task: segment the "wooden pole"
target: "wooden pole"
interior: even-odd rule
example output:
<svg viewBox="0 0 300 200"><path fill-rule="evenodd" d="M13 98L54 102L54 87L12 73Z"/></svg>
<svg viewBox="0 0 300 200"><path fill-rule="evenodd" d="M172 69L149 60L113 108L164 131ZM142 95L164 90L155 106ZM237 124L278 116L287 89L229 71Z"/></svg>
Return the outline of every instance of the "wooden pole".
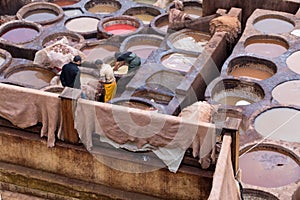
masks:
<svg viewBox="0 0 300 200"><path fill-rule="evenodd" d="M81 94L81 90L73 88L65 87L63 91L59 97L61 98L62 115L63 123L63 137L65 142L67 142L75 144L79 142L79 137L77 131L74 127L74 114L76 103Z"/></svg>
<svg viewBox="0 0 300 200"><path fill-rule="evenodd" d="M239 167L239 128L241 121L239 118L227 117L223 128L223 134L229 135L232 137L231 150L231 156L234 173L234 175L236 175L238 171Z"/></svg>

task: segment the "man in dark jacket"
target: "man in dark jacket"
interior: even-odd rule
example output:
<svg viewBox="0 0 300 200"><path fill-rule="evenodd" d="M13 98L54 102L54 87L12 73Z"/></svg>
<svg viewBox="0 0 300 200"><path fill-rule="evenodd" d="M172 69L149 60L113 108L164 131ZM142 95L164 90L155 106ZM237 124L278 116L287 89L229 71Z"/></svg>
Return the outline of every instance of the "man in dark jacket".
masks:
<svg viewBox="0 0 300 200"><path fill-rule="evenodd" d="M64 87L69 87L74 88L81 89L80 76L80 71L78 67L79 66L81 65L81 61L82 61L81 57L77 55L77 56L74 57L73 62L69 62L69 63L64 65L61 72L60 77L61 82Z"/></svg>

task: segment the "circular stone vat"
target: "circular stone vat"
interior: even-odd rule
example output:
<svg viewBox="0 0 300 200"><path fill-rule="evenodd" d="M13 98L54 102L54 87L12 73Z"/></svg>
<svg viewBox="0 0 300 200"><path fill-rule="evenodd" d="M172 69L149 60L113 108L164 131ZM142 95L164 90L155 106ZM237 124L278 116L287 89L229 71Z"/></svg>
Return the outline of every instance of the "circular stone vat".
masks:
<svg viewBox="0 0 300 200"><path fill-rule="evenodd" d="M43 2L38 2L34 3L31 3L24 6L16 13L17 18L21 20L25 20L38 23L44 25L53 23L58 21L62 19L64 14L64 13L61 7L57 5L51 3Z"/></svg>
<svg viewBox="0 0 300 200"><path fill-rule="evenodd" d="M136 34L137 33L143 29L143 25L142 21L136 18L129 16L120 16L116 17L112 17L104 18L98 25L98 31L102 33L105 33L109 35L115 35L128 36L132 34Z"/></svg>
<svg viewBox="0 0 300 200"><path fill-rule="evenodd" d="M119 1L111 0L91 0L86 3L85 6L84 6L87 11L96 14L110 14L115 12L119 10L121 7L122 6L120 2Z"/></svg>
<svg viewBox="0 0 300 200"><path fill-rule="evenodd" d="M239 77L245 77L252 78L260 80L264 80L269 78L273 76L277 71L277 67L276 66L273 62L263 59L253 57L243 56L242 57L238 57L231 60L228 65L227 70L227 74L232 76Z"/></svg>
<svg viewBox="0 0 300 200"><path fill-rule="evenodd" d="M235 79L223 79L215 84L212 89L211 92L211 99L216 102L226 105L237 106L248 105L259 101L263 99L265 94L261 86L256 83Z"/></svg>
<svg viewBox="0 0 300 200"><path fill-rule="evenodd" d="M31 22L24 21L18 20L17 20L6 23L0 27L0 37L5 40L16 44L21 44L33 41L36 38L40 35L41 29L41 25Z"/></svg>
<svg viewBox="0 0 300 200"><path fill-rule="evenodd" d="M280 84L275 87L272 91L272 97L281 104L286 104L300 106L300 100L299 102L300 96L300 80L294 80L292 81L288 81Z"/></svg>
<svg viewBox="0 0 300 200"><path fill-rule="evenodd" d="M290 69L294 72L298 74L300 74L300 51L296 51L287 58L286 63L287 64L289 69Z"/></svg>
<svg viewBox="0 0 300 200"><path fill-rule="evenodd" d="M300 142L300 137L299 133L300 127L299 120L300 122L300 112L299 110L287 107L278 107L272 108L264 111L254 118L254 127L257 132L263 136L267 136L272 139L277 140L282 140L292 142Z"/></svg>
<svg viewBox="0 0 300 200"><path fill-rule="evenodd" d="M191 68L197 59L198 56L190 54L179 53L175 52L171 52L164 55L160 58L161 63L167 68L178 71L183 72L188 72Z"/></svg>
<svg viewBox="0 0 300 200"><path fill-rule="evenodd" d="M103 60L109 57L114 57L114 53L118 51L119 51L119 47L115 44L104 43L100 43L98 44L92 44L94 45L86 44L82 49L81 47L81 51L86 55L86 60L89 61L93 62L94 61L97 59L101 59Z"/></svg>
<svg viewBox="0 0 300 200"><path fill-rule="evenodd" d="M254 25L253 23L254 28L262 32L267 34L274 33L274 34L287 33L293 30L294 28L294 24L292 21L285 17L278 15L263 15L265 16L261 16L254 20Z"/></svg>
<svg viewBox="0 0 300 200"><path fill-rule="evenodd" d="M183 7L184 13L186 13L192 18L197 18L202 17L202 11L203 13L202 7L202 3L199 1L195 1L191 0L193 1L183 1ZM175 6L174 2L170 4L169 5L167 9L168 10L173 9L171 8L175 8Z"/></svg>
<svg viewBox="0 0 300 200"><path fill-rule="evenodd" d="M146 6L138 6L130 8L123 13L123 15L127 15L135 17L141 20L144 24L149 25L150 23L154 18L155 17L163 13L164 11L160 9L155 7L148 6L144 5Z"/></svg>
<svg viewBox="0 0 300 200"><path fill-rule="evenodd" d="M31 64L33 65L22 65L14 67L10 69L5 73L4 78L11 82L13 82L24 86L27 87L39 89L44 87L49 86L49 84L52 79L56 74L52 71L37 65Z"/></svg>
<svg viewBox="0 0 300 200"><path fill-rule="evenodd" d="M153 51L159 48L164 38L163 37L151 34L137 34L128 37L122 42L120 48L120 52L130 51L135 53L143 60L147 59L148 57L152 52Z"/></svg>
<svg viewBox="0 0 300 200"><path fill-rule="evenodd" d="M253 53L257 55L262 56L269 58L272 58L277 57L281 55L286 52L289 47L288 43L283 39L279 37L273 36L252 36L246 40L244 45L245 49L245 51L249 53Z"/></svg>
<svg viewBox="0 0 300 200"><path fill-rule="evenodd" d="M167 42L168 46L172 49L181 50L192 52L195 52L199 54L202 52L206 44L207 44L211 37L208 33L206 33L198 31L184 29L179 31L178 31L169 35Z"/></svg>
<svg viewBox="0 0 300 200"><path fill-rule="evenodd" d="M65 6L69 6L77 3L81 0L54 0L50 1L50 2L60 6L62 7Z"/></svg>
<svg viewBox="0 0 300 200"><path fill-rule="evenodd" d="M11 64L12 58L11 54L7 51L2 49L0 49L0 73L1 73Z"/></svg>
<svg viewBox="0 0 300 200"><path fill-rule="evenodd" d="M167 33L168 27L169 25L168 14L163 14L156 16L150 23L150 27L156 32L161 35L166 35Z"/></svg>
<svg viewBox="0 0 300 200"><path fill-rule="evenodd" d="M243 189L243 194L244 200L267 200L265 199L270 200L280 200L277 197L271 194L264 191L252 189L245 188L247 189Z"/></svg>
<svg viewBox="0 0 300 200"><path fill-rule="evenodd" d="M77 49L81 47L84 41L84 38L79 34L67 32L58 32L54 33L45 37L42 43L43 48L44 48L51 45L60 40L64 38L64 37L67 38L68 42L68 45L73 46L71 47L77 48Z"/></svg>
<svg viewBox="0 0 300 200"><path fill-rule="evenodd" d="M85 38L95 37L97 33L97 26L100 20L98 18L82 16L78 16L80 17L75 17L66 21L65 26L68 30L82 34Z"/></svg>
<svg viewBox="0 0 300 200"><path fill-rule="evenodd" d="M119 97L121 98L115 98L109 101L109 103L117 105L120 105L125 107L141 109L141 110L154 111L158 111L158 107L157 109L155 103L152 102L146 99L135 97L127 98L123 98Z"/></svg>
<svg viewBox="0 0 300 200"><path fill-rule="evenodd" d="M281 187L296 182L300 179L300 163L299 158L292 153L285 149L280 146L273 145L269 144L260 144L248 152L245 152L253 146L249 146L241 150L240 154L239 163L240 168L243 174L242 177L242 182L253 185L263 187L270 188Z"/></svg>

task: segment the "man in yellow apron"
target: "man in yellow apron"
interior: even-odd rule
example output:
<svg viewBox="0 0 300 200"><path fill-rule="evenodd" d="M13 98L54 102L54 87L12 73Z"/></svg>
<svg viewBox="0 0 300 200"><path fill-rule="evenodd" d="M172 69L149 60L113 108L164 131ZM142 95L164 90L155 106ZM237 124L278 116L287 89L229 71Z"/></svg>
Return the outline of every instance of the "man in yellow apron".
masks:
<svg viewBox="0 0 300 200"><path fill-rule="evenodd" d="M110 65L103 63L103 61L99 59L98 58L95 62L95 64L98 68L100 71L100 78L99 82L104 85L105 94L104 98L104 102L106 102L110 100L115 96L117 87L116 81L114 75L113 69Z"/></svg>

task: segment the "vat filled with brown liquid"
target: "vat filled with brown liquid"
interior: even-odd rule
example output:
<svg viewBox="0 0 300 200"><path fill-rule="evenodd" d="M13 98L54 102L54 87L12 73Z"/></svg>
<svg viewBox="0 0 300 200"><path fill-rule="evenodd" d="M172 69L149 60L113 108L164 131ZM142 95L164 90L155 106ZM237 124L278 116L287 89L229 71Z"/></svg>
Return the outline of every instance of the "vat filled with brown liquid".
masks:
<svg viewBox="0 0 300 200"><path fill-rule="evenodd" d="M108 14L113 13L117 11L121 8L121 3L118 1L112 0L108 1L108 0L101 1L91 0L86 3L85 6L84 6L87 11L96 14Z"/></svg>
<svg viewBox="0 0 300 200"><path fill-rule="evenodd" d="M242 178L242 182L252 185L269 188L281 187L297 182L300 178L300 171L299 160L297 160L291 155L286 151L282 151L283 147L277 150L275 145L270 148L263 148L259 146L255 148L249 152L241 154L239 160L239 166L243 173Z"/></svg>
<svg viewBox="0 0 300 200"><path fill-rule="evenodd" d="M211 97L211 100L225 105L236 106L245 106L259 101L263 99L265 94L262 88L259 84L237 79L231 79L227 78L229 79L217 80L213 83L212 84L210 93Z"/></svg>
<svg viewBox="0 0 300 200"><path fill-rule="evenodd" d="M271 77L276 73L277 69L276 65L272 62L268 60L253 57L241 56L243 57L239 57L232 59L228 65L227 70L227 74L232 76L239 77L245 77L252 78L260 80L264 80L269 78Z"/></svg>
<svg viewBox="0 0 300 200"><path fill-rule="evenodd" d="M39 89L48 86L53 77L57 74L51 71L41 67L31 66L24 66L22 67L16 67L11 69L4 75L5 79L11 82L15 83L33 88Z"/></svg>
<svg viewBox="0 0 300 200"><path fill-rule="evenodd" d="M163 14L156 16L150 23L150 27L159 34L162 35L166 35L167 33L167 32L169 25L168 14Z"/></svg>
<svg viewBox="0 0 300 200"><path fill-rule="evenodd" d="M278 37L273 37L269 36L265 37L258 37L254 36L249 38L248 38L245 43L245 51L249 53L251 53L269 58L274 58L279 56L283 54L287 51L289 47L287 42L283 39Z"/></svg>
<svg viewBox="0 0 300 200"><path fill-rule="evenodd" d="M17 21L12 21L7 23L1 28L0 33L0 37L5 40L15 44L21 44L25 43L30 42L36 38L40 35L40 29L41 29L40 25L36 24L32 22L27 22L19 20L15 20Z"/></svg>
<svg viewBox="0 0 300 200"><path fill-rule="evenodd" d="M145 25L149 25L152 20L157 16L163 13L163 10L150 6L146 6L147 5L143 6L137 6L130 8L123 13L123 15L127 15L135 17L141 20Z"/></svg>

